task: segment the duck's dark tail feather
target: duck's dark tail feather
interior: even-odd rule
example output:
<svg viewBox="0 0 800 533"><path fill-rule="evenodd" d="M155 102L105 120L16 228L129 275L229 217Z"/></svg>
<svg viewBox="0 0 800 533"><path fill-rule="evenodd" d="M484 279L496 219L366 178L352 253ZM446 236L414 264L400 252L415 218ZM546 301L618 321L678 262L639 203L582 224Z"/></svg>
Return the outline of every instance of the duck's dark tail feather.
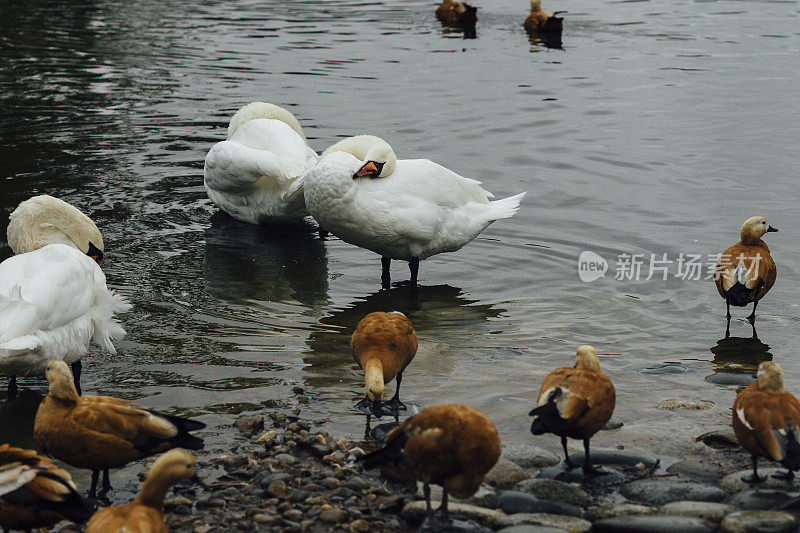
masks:
<svg viewBox="0 0 800 533"><path fill-rule="evenodd" d="M751 291L742 284L737 281L726 293L728 300L732 306L743 307L751 303Z"/></svg>
<svg viewBox="0 0 800 533"><path fill-rule="evenodd" d="M46 510L53 511L61 515L67 519L78 524L86 522L92 515L94 511L80 495L60 477L46 472L41 472L37 475L50 479L59 483L68 489L69 493L64 497L63 501L58 502L50 501L42 501L36 504L37 508L42 511Z"/></svg>
<svg viewBox="0 0 800 533"><path fill-rule="evenodd" d="M390 441L382 448L361 456L359 460L363 465L365 469L372 469L384 464L390 464L401 465L404 461L403 450L408 438L402 431L398 436Z"/></svg>
<svg viewBox="0 0 800 533"><path fill-rule="evenodd" d="M785 468L793 471L800 470L800 443L798 440L798 429L794 421L785 419L786 440L782 447L784 457L781 463Z"/></svg>
<svg viewBox="0 0 800 533"><path fill-rule="evenodd" d="M560 416L556 402L563 392L560 388L556 388L548 397L546 402L530 411L529 416L535 416L531 428L531 433L535 435L539 435L547 433L553 433L557 434L563 430L568 421Z"/></svg>

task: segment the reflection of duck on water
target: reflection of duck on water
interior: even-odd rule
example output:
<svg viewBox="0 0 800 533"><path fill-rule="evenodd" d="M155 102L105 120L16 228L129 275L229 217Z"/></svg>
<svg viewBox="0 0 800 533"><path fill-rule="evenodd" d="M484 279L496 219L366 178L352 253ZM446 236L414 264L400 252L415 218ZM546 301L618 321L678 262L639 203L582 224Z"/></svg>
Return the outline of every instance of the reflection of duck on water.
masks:
<svg viewBox="0 0 800 533"><path fill-rule="evenodd" d="M307 343L310 350L304 354L305 370L310 373L309 384L316 386L340 385L343 379L356 391L361 380L350 355L350 338L360 320L366 315L374 311L399 311L407 315L420 335L440 339L446 331L474 331L480 335L489 329L489 319L500 315L506 311L489 304L480 304L466 297L460 288L447 285L419 286L416 292L409 291L405 284L388 289L383 289L357 300L321 319L318 328L310 333ZM438 358L427 365L435 364L436 369L453 366L455 361ZM415 363L415 368L425 369L425 359Z"/></svg>
<svg viewBox="0 0 800 533"><path fill-rule="evenodd" d="M318 303L328 301L328 279L327 256L324 244L312 232L311 226L303 225L274 227L258 226L240 222L220 211L211 218L212 226L205 231L204 276L206 292L229 302L242 302L254 299L278 302L294 300L311 307Z"/></svg>
<svg viewBox="0 0 800 533"><path fill-rule="evenodd" d="M706 381L723 385L748 385L754 377L758 367L761 362L773 360L773 356L769 351L771 347L758 338L753 326L753 337L732 337L727 330L726 336L709 349L714 355L715 373L706 377Z"/></svg>

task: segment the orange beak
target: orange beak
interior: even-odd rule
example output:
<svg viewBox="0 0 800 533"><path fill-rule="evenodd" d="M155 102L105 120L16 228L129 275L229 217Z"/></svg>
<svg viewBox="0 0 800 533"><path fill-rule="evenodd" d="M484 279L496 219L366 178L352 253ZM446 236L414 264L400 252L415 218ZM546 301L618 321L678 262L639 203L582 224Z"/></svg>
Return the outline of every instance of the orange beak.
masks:
<svg viewBox="0 0 800 533"><path fill-rule="evenodd" d="M100 256L88 256L92 259L99 265L100 263Z"/></svg>
<svg viewBox="0 0 800 533"><path fill-rule="evenodd" d="M367 176L375 176L379 174L378 167L377 169L376 165L371 161L361 167L353 177L354 179Z"/></svg>

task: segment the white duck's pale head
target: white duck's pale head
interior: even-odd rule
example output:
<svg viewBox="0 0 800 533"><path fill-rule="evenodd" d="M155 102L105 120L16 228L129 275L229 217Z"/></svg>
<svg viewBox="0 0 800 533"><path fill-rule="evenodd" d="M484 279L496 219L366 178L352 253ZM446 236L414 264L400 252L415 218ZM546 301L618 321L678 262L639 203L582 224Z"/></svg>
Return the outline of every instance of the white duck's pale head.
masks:
<svg viewBox="0 0 800 533"><path fill-rule="evenodd" d="M393 150L387 142L379 137L370 135L359 135L341 140L324 151L322 157L337 151L349 153L364 163L354 175L352 179L365 178L382 178L390 176L395 171L397 159Z"/></svg>
<svg viewBox="0 0 800 533"><path fill-rule="evenodd" d="M744 222L740 231L741 242L744 244L753 244L759 240L768 232L777 232L779 229L770 226L767 220L762 216L753 216Z"/></svg>
<svg viewBox="0 0 800 533"><path fill-rule="evenodd" d="M24 201L12 212L7 230L8 243L15 254L28 253L50 244L65 244L76 248L99 262L103 256L104 244L100 231L92 220L75 207L61 200L48 195L39 195Z"/></svg>

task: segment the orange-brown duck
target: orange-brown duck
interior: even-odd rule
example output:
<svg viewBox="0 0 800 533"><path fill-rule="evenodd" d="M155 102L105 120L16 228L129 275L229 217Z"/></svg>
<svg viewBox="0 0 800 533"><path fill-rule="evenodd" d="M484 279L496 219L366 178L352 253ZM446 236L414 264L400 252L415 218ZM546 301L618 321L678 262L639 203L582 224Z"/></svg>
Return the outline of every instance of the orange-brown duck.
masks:
<svg viewBox="0 0 800 533"><path fill-rule="evenodd" d="M764 479L758 475L757 467L758 457L763 457L778 462L787 469L786 473L773 475L780 479L792 479L796 470L800 469L800 434L797 429L800 424L800 404L796 397L783 389L783 372L779 365L773 362L762 362L757 373L758 379L737 395L732 408L732 424L737 440L751 454L753 467L753 476L744 478L747 482L758 482Z"/></svg>
<svg viewBox="0 0 800 533"><path fill-rule="evenodd" d="M534 435L550 433L560 436L566 463L571 468L575 466L569 456L567 449L567 438L579 439L583 440L585 452L583 471L590 474L602 474L607 473L592 466L590 459L589 445L591 437L601 429L611 418L615 405L616 391L610 379L601 371L596 351L592 346L582 345L577 348L577 354L574 367L564 367L556 369L546 376L540 389L537 405L528 415L534 416L531 431Z"/></svg>
<svg viewBox="0 0 800 533"><path fill-rule="evenodd" d="M410 320L402 313L396 311L391 313L379 312L370 313L360 321L351 339L351 348L354 359L364 371L365 377L366 398L357 404L356 408L369 411L377 417L381 416L384 408L394 415L401 410L406 410L406 406L399 401L399 390L402 379L402 373L415 356L418 345L417 336ZM396 378L397 384L395 394L389 402L381 404L385 384Z"/></svg>
<svg viewBox="0 0 800 533"><path fill-rule="evenodd" d="M192 455L182 450L172 450L165 453L154 462L148 473L139 496L128 504L110 507L100 510L92 516L87 525L86 533L108 533L112 532L137 533L168 533L168 528L164 521L162 514L164 499L170 487L179 480L195 478L196 464Z"/></svg>
<svg viewBox="0 0 800 533"><path fill-rule="evenodd" d="M38 448L74 467L88 469L93 472L89 495L94 497L100 470L104 473L103 492L110 490L109 469L122 467L128 463L178 447L196 450L202 449L204 440L188 433L206 427L203 423L146 409L131 401L107 396L78 396L69 368L62 360L51 360L46 367L46 375L50 388L38 409L34 425L34 435Z"/></svg>
<svg viewBox="0 0 800 533"><path fill-rule="evenodd" d="M34 528L49 527L65 519L80 523L85 522L91 515L91 509L79 494L68 472L55 466L49 459L39 455L33 450L12 447L8 444L2 444L0 448L0 525L5 533L14 529L30 531Z"/></svg>
<svg viewBox="0 0 800 533"><path fill-rule="evenodd" d="M385 447L361 457L365 469L387 464L402 471L414 479L424 483L424 490L429 518L433 515L430 500L430 483L441 485L444 489L440 510L446 518L448 493L459 498L468 498L478 490L485 476L498 460L501 453L501 444L498 432L489 418L473 408L458 404L428 406L417 414L409 418L387 435Z"/></svg>
<svg viewBox="0 0 800 533"><path fill-rule="evenodd" d="M754 216L745 221L740 230L740 241L723 252L716 267L715 283L719 293L726 300L727 318L731 319L730 306L744 307L750 303L754 305L752 314L748 316L749 322L754 323L757 304L774 285L777 274L776 266L770 254L769 248L762 238L767 232L777 232L778 230L770 225L763 216Z"/></svg>

